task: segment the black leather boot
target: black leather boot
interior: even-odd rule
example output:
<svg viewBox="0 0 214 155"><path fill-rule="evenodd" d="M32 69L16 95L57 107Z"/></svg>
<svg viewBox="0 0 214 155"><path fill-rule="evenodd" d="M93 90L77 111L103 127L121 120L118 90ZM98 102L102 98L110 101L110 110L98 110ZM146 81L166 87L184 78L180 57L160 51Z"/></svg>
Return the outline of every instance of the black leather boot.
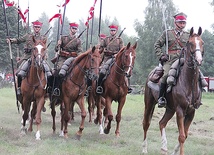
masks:
<svg viewBox="0 0 214 155"><path fill-rule="evenodd" d="M90 90L91 92L92 86L92 80L88 78L87 79L87 86L86 91L84 95L84 96L88 97L89 95Z"/></svg>
<svg viewBox="0 0 214 155"><path fill-rule="evenodd" d="M98 80L96 91L97 94L102 94L103 92L103 87L101 86L103 81L103 79L105 76L105 74L101 73L100 74Z"/></svg>
<svg viewBox="0 0 214 155"><path fill-rule="evenodd" d="M21 94L21 90L20 90L22 78L23 77L19 76L17 78L17 84L18 82L17 89L17 95L20 95Z"/></svg>
<svg viewBox="0 0 214 155"><path fill-rule="evenodd" d="M166 84L165 83L161 83L160 88L158 102L158 106L159 108L166 107L167 102L165 97L164 97L166 89Z"/></svg>

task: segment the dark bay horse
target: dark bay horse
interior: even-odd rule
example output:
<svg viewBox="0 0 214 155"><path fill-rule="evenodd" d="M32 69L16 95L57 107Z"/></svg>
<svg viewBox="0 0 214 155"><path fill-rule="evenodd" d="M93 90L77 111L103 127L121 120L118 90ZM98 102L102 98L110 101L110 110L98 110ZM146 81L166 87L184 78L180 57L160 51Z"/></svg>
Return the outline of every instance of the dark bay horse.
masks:
<svg viewBox="0 0 214 155"><path fill-rule="evenodd" d="M132 68L133 70L136 54L137 41L133 46L132 46L130 42L125 46L117 53L114 64L112 66L109 74L103 83L104 92L103 92L102 96L98 94L97 101L97 118L94 120L98 120L100 125L100 134L103 133L102 119L101 102L101 97L105 97L105 107L104 109L105 117L108 118L108 123L104 130L104 133L107 134L110 132L111 124L112 119L113 121L113 115L111 107L113 100L117 102L118 102L118 107L117 111L116 120L117 123L115 133L117 137L120 135L120 130L119 130L121 118L122 109L124 105L126 100L126 96L128 92L128 86L127 77L128 77L132 75Z"/></svg>
<svg viewBox="0 0 214 155"><path fill-rule="evenodd" d="M27 129L26 126L26 121L28 118L29 112L31 108L31 104L33 101L33 107L31 111L31 116L30 125L28 129L28 131L32 131L33 118L34 119L35 119L37 126L36 139L40 141L40 136L41 116L41 111L44 105L45 101L45 97L46 89L47 79L45 75L43 66L42 64L44 60L45 62L46 56L46 42L38 40L35 40L33 37L33 40L35 44L33 48L32 47L31 64L29 70L26 77L22 80L21 89L21 94L20 101L22 105L22 108L24 112L22 117L23 121L21 129L21 134L26 134Z"/></svg>
<svg viewBox="0 0 214 155"><path fill-rule="evenodd" d="M86 88L85 76L87 76L89 71L90 73L91 71L90 75L93 76L98 76L100 63L101 63L101 56L99 48L98 48L94 46L94 47L81 54L77 57L76 57L71 66L68 74L62 84L62 100L64 103L64 109L62 115L62 119L64 130L64 137L68 139L68 133L67 135L68 130L67 128L70 117L69 111L70 111L75 102L78 104L81 111L81 118L82 118L79 129L76 134L78 139L81 137L83 129L84 129L84 125L86 114L86 112L84 102L84 95Z"/></svg>
<svg viewBox="0 0 214 155"><path fill-rule="evenodd" d="M194 33L194 29L191 27L189 38L185 48L182 50L184 53L184 64L181 70L175 86L173 87L172 91L166 94L167 104L165 112L162 118L159 123L159 127L161 132L162 147L161 148L162 153L167 153L167 142L165 130L167 123L173 116L176 112L176 117L178 129L178 134L179 132L178 139L179 143L174 150L173 155L180 151L180 155L184 155L184 144L186 139L188 135L188 130L194 117L195 113L195 109L199 107L201 103L201 93L199 78L199 68L202 63L204 50L203 47L203 41L201 38L202 29L199 26L198 34ZM145 104L143 124L144 134L143 150L142 151L143 153L147 153L147 132L150 125L154 110L157 102L158 94L157 90L152 90L146 83L145 89L144 100Z"/></svg>

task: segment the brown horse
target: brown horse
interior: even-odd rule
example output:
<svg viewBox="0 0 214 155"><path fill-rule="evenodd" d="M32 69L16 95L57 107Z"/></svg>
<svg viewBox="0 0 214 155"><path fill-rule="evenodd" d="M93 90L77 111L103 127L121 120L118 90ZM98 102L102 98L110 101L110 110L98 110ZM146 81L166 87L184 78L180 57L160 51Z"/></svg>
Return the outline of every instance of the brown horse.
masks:
<svg viewBox="0 0 214 155"><path fill-rule="evenodd" d="M87 76L90 71L90 75L94 76L98 76L99 69L99 65L100 65L102 59L101 58L100 50L94 46L94 47L83 53L77 57L74 60L67 76L63 82L62 85L62 100L64 103L64 109L62 113L62 121L64 129L64 137L66 138L68 137L67 132L68 132L67 128L69 119L70 121L70 116L69 112L71 107L73 106L75 102L78 104L81 111L81 117L82 119L80 125L79 130L77 133L77 138L81 138L82 132L84 128L84 120L85 122L86 112L84 102L84 94L86 89L85 76Z"/></svg>
<svg viewBox="0 0 214 155"><path fill-rule="evenodd" d="M21 94L20 101L22 105L22 108L24 112L22 117L23 121L21 129L21 134L26 134L27 129L26 126L26 121L28 118L29 112L31 108L31 104L33 101L33 108L31 112L31 118L30 125L28 131L32 131L33 118L34 120L34 117L37 125L36 139L40 141L40 136L41 116L41 111L44 105L45 101L45 95L46 91L45 89L47 82L42 63L45 61L46 53L46 42L35 40L33 37L33 40L35 44L33 48L32 47L31 64L29 70L26 77L22 80L21 89Z"/></svg>
<svg viewBox="0 0 214 155"><path fill-rule="evenodd" d="M188 130L191 123L194 117L195 113L195 109L199 107L201 103L201 92L199 78L199 67L201 64L203 59L202 56L204 51L203 46L203 41L200 36L202 32L201 26L199 27L198 34L194 33L193 27L191 29L189 38L185 48L182 50L184 53L184 64L181 70L176 84L173 88L171 92L166 94L167 106L164 115L160 121L159 125L161 133L162 145L161 149L162 153L167 153L167 142L165 130L167 123L173 116L176 112L176 117L179 135L178 138L179 143L172 154L176 154L180 150L180 155L184 155L184 143L188 135ZM144 135L143 149L142 152L147 154L147 132L150 125L153 114L157 101L158 95L158 91L153 89L149 88L146 83L144 98L145 106L143 123Z"/></svg>
<svg viewBox="0 0 214 155"><path fill-rule="evenodd" d="M113 115L112 111L111 106L113 100L117 102L118 102L118 107L117 111L116 120L117 123L115 132L116 136L120 135L119 127L120 125L122 109L124 105L126 100L126 96L128 92L128 86L127 77L130 77L132 74L132 68L133 70L136 55L136 51L137 43L136 43L132 46L130 42L125 46L117 53L114 64L112 66L109 74L103 83L103 85L104 91L102 95L105 99L105 104L104 113L106 113L106 118L108 118L108 123L104 130L104 134L108 134L110 131L111 126L111 122L113 119ZM100 134L102 134L103 132L102 122L101 101L101 95L98 95L97 100L97 118L94 120L98 120L100 125Z"/></svg>

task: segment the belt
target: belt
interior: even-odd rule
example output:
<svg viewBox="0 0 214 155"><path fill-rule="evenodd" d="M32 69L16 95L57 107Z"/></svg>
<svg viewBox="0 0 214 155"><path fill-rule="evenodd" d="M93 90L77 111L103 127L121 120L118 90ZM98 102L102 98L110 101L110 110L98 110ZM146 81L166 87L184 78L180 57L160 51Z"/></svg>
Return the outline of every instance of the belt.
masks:
<svg viewBox="0 0 214 155"><path fill-rule="evenodd" d="M76 52L72 52L60 51L60 56L69 58L70 57L77 57L77 53Z"/></svg>
<svg viewBox="0 0 214 155"><path fill-rule="evenodd" d="M180 53L181 50L168 50L168 54L173 54Z"/></svg>

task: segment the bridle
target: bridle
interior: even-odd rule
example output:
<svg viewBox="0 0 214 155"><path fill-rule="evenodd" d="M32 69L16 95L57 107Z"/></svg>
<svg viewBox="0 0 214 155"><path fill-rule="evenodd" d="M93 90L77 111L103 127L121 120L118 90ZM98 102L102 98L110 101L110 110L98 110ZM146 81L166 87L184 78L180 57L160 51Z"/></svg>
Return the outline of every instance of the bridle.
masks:
<svg viewBox="0 0 214 155"><path fill-rule="evenodd" d="M126 52L127 51L123 51L122 53L121 62L122 64L120 68L120 64L119 66L115 60L116 69L117 68L122 72L120 72L115 69L115 72L121 75L123 75L127 77L130 77L131 75L132 74L128 74L133 70L134 66L133 64L132 66L133 62L132 64L133 60L133 56L131 54L133 53L131 52L130 51L128 56ZM125 62L126 58L125 60L125 57L129 56L130 58L130 63L127 65Z"/></svg>

